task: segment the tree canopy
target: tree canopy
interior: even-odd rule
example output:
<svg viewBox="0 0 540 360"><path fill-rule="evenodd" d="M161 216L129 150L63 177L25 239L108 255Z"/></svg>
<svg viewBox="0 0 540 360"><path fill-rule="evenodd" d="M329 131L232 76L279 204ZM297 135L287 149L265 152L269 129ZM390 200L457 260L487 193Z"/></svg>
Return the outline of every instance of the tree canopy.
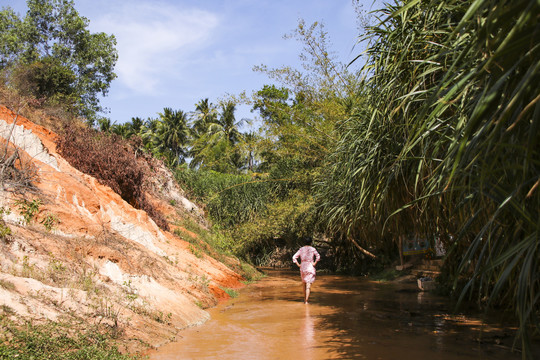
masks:
<svg viewBox="0 0 540 360"><path fill-rule="evenodd" d="M108 35L102 32L92 33L88 30L89 20L78 13L74 6L73 0L27 0L28 10L25 17L21 18L9 7L0 11L0 68L7 73L11 84L27 95L68 105L70 111L93 122L102 110L98 96L106 96L111 83L116 77L114 67L117 60L116 41L114 35Z"/></svg>

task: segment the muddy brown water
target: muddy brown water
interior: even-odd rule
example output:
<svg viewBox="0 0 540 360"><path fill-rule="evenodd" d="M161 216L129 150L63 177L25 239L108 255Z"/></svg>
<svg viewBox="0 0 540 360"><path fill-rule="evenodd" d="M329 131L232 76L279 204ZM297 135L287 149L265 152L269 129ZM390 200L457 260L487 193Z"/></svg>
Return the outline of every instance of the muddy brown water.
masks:
<svg viewBox="0 0 540 360"><path fill-rule="evenodd" d="M480 314L453 313L451 304L443 297L418 290L413 281L398 284L373 282L366 279L332 275L317 275L309 305L302 303L302 286L297 271L267 271L267 277L239 291L239 296L209 310L211 319L203 325L181 331L174 341L149 354L150 360L195 359L423 359L521 359L521 353L511 350L513 339L513 330L509 327L502 327L489 320L482 322Z"/></svg>

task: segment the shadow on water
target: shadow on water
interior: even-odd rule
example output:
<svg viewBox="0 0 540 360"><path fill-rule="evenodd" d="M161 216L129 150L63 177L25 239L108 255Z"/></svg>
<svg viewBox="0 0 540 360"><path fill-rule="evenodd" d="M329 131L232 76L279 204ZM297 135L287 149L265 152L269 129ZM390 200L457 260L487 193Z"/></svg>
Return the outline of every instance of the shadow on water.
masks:
<svg viewBox="0 0 540 360"><path fill-rule="evenodd" d="M451 314L452 304L442 297L418 291L414 283L378 283L359 278L329 275L317 275L309 305L303 305L301 285L298 274L292 271L268 271L269 277L240 291L240 296L211 310L212 319L203 326L182 331L177 342L168 345L149 355L151 359L390 359L521 359L521 353L511 351L513 339L513 328L498 326L489 318L484 325L479 314Z"/></svg>
<svg viewBox="0 0 540 360"><path fill-rule="evenodd" d="M422 359L426 358L449 359L521 359L519 351L511 351L513 340L513 329L499 327L492 324L489 319L483 322L480 314L454 314L452 304L445 298L429 293L419 291L413 283L402 284L384 283L377 283L362 279L330 276L322 276L317 280L324 280L312 300L321 306L334 307L336 311L321 315L317 322L320 330L325 330L339 335L329 340L338 358Z"/></svg>

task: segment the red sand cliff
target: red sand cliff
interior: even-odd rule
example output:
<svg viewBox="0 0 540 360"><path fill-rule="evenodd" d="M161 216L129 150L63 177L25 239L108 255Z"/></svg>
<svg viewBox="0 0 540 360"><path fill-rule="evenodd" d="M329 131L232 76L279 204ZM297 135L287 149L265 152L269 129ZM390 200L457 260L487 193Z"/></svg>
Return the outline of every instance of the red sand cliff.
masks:
<svg viewBox="0 0 540 360"><path fill-rule="evenodd" d="M37 192L23 194L28 200L39 198L42 202L35 222L22 226L22 218L14 202L22 197L10 191L0 190L0 206L12 211L2 217L13 234L0 242L0 281L15 286L0 286L0 302L14 311L14 316L57 320L67 317L73 317L92 323L107 323L120 329L125 339L138 339L155 347L170 340L179 329L201 323L209 317L203 309L228 296L221 288L240 288L242 277L220 262L204 254L194 253L190 244L174 233L161 230L144 211L133 208L107 186L102 185L94 178L75 169L56 152L54 133L0 106L0 140L4 149L8 136L11 145L18 147L21 159L31 162L35 167ZM171 223L183 217L202 219L203 215L197 206L184 197L182 190L177 187L167 169L161 168L156 173L153 201ZM38 221L48 217L60 220L50 232ZM190 234L184 228L179 233ZM16 126L11 130L16 118Z"/></svg>

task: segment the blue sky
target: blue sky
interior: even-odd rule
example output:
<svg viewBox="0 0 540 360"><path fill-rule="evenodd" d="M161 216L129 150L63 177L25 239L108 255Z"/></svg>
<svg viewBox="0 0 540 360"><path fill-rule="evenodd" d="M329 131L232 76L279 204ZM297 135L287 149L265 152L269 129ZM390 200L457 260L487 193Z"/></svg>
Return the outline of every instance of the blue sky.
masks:
<svg viewBox="0 0 540 360"><path fill-rule="evenodd" d="M356 17L351 0L207 0L203 1L187 0L75 0L75 6L79 13L90 20L90 31L116 35L119 58L115 70L118 76L111 85L108 96L101 103L111 111L107 116L114 122L123 123L136 116L143 118L154 117L166 107L188 112L193 111L197 102L207 96L213 104L230 94L237 94L243 91L249 94L272 82L266 75L252 71L253 66L264 64L271 68L277 68L286 65L300 68L298 57L302 47L300 43L292 39L286 40L282 36L295 29L301 17L309 24L315 21L322 21L333 45L333 49L340 60L346 63L357 56L360 49L353 49L358 37ZM9 6L23 16L26 12L26 0L0 0L0 6ZM237 119L257 117L245 105L237 110ZM381 1L361 0L366 11L380 7Z"/></svg>

